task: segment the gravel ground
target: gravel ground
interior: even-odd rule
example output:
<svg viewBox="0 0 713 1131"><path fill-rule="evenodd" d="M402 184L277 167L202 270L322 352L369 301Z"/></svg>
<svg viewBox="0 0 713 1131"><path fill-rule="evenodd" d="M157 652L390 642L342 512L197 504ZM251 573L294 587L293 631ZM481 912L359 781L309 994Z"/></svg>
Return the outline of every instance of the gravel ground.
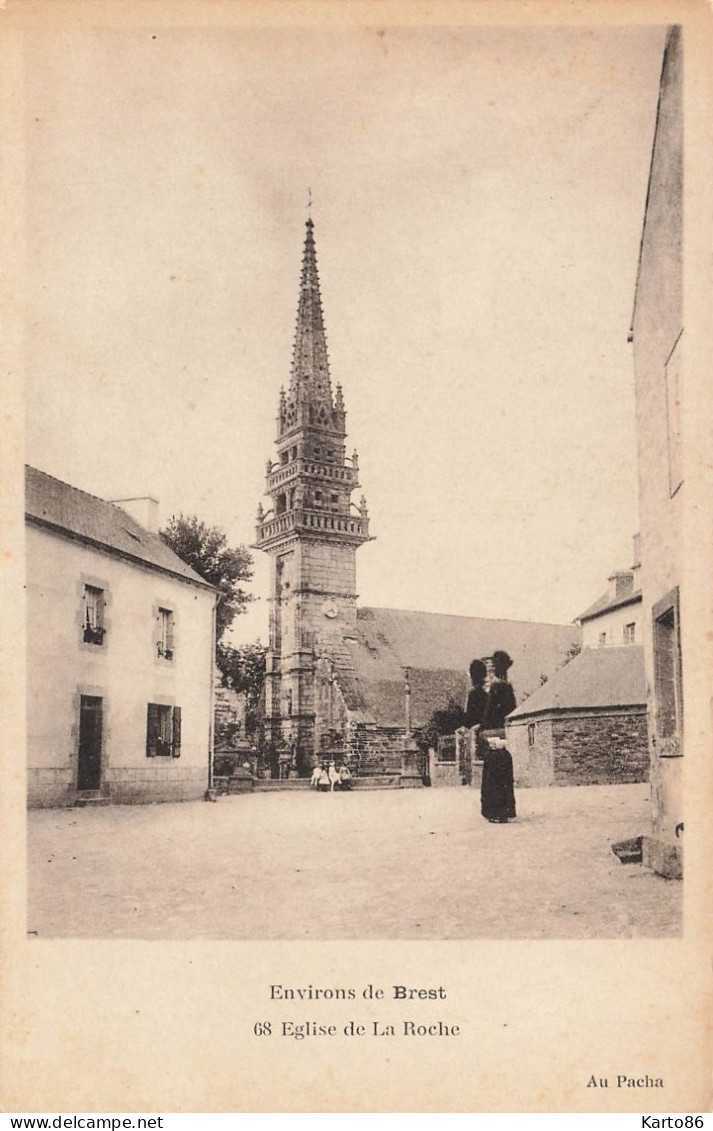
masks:
<svg viewBox="0 0 713 1131"><path fill-rule="evenodd" d="M493 826L480 817L478 792L464 788L317 794L311 792L267 793L220 798L218 802L35 811L29 814L29 930L40 937L126 937L142 939L419 939L664 937L681 933L682 884L664 880L638 865L621 865L610 849L611 843L647 831L648 785L519 790L517 822Z"/></svg>

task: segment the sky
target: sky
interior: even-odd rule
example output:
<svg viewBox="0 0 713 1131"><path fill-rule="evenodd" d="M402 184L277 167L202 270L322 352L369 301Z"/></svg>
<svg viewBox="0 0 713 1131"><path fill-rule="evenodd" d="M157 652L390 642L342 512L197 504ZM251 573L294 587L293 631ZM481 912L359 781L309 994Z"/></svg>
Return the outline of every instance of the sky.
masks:
<svg viewBox="0 0 713 1131"><path fill-rule="evenodd" d="M610 572L630 566L637 519L636 443L630 323L665 29L642 27L516 28L66 29L34 33L27 51L27 462L103 498L156 495L163 517L191 512L225 530L232 544L252 543L266 460L273 455L279 387L288 384L309 185L333 383L343 384L349 448L356 447L375 540L357 551L360 604L568 623L603 592ZM270 564L256 551L252 609L236 623L235 640L265 637Z"/></svg>

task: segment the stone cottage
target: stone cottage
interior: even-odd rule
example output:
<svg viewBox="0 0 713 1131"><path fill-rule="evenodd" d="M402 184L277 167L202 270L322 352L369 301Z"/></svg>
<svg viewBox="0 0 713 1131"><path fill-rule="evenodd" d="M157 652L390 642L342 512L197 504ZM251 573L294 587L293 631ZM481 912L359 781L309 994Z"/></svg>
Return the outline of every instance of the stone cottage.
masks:
<svg viewBox="0 0 713 1131"><path fill-rule="evenodd" d="M641 782L647 780L649 764L646 722L646 687L643 650L639 645L602 648L587 648L556 672L508 716L506 727L507 744L513 758L516 784L523 786L584 785Z"/></svg>

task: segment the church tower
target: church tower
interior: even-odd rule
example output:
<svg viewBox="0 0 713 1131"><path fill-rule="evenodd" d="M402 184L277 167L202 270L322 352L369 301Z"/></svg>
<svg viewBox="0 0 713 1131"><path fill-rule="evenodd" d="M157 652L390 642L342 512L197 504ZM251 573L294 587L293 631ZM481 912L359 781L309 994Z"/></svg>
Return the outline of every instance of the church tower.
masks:
<svg viewBox="0 0 713 1131"><path fill-rule="evenodd" d="M366 502L362 495L358 508L350 497L358 485L358 453L346 458L345 406L340 384L332 391L317 268L313 221L307 219L298 310L289 392L280 390L277 424L277 459L267 461L265 494L272 500L266 512L260 503L257 514L256 546L272 558L270 636L267 663L265 720L267 738L274 748L293 751L293 766L302 774L308 773L316 757L317 663L332 665L344 652L344 637L356 628L356 549L370 538Z"/></svg>

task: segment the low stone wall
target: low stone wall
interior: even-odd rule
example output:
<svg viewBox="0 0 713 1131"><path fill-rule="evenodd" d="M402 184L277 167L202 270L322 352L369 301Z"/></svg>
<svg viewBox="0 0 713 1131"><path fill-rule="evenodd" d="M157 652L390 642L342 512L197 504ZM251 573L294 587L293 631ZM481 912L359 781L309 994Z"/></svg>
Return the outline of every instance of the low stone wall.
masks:
<svg viewBox="0 0 713 1131"><path fill-rule="evenodd" d="M380 727L369 724L358 724L354 731L350 745L350 764L354 764L360 777L400 772L405 739L405 729Z"/></svg>
<svg viewBox="0 0 713 1131"><path fill-rule="evenodd" d="M431 763L430 770L431 785L434 787L451 787L464 785L463 778L456 764L435 761Z"/></svg>

